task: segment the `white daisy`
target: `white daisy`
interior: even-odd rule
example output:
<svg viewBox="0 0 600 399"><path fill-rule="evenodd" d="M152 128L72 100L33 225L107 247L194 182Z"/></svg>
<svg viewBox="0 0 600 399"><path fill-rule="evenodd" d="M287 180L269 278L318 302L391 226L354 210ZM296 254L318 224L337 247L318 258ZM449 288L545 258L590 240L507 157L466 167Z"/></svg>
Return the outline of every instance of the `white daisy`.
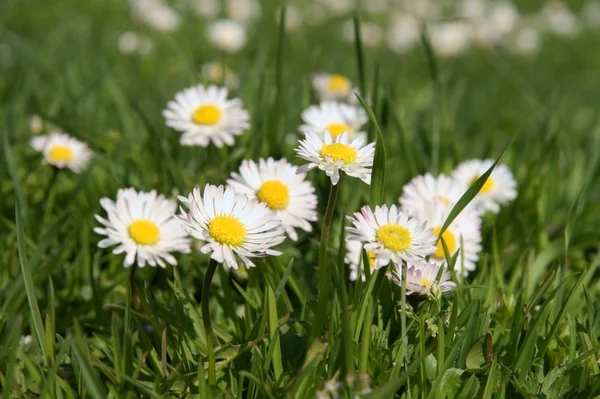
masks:
<svg viewBox="0 0 600 399"><path fill-rule="evenodd" d="M442 174L436 177L428 173L427 174L418 176L414 178L403 187L401 196L399 201L402 208L414 210L420 209L423 203L429 201L436 199L441 199L447 205L451 207L458 201L468 188L468 186L454 180L447 176Z"/></svg>
<svg viewBox="0 0 600 399"><path fill-rule="evenodd" d="M415 293L419 295L428 295L432 292L448 292L454 290L457 286L454 282L450 281L451 275L447 270L443 270L439 283L437 279L438 272L443 265L434 264L423 259L416 259L407 262L407 282L406 280L407 296ZM402 268L406 266L399 264L393 266L391 271L387 275L389 279L397 285L402 286Z"/></svg>
<svg viewBox="0 0 600 399"><path fill-rule="evenodd" d="M229 19L215 20L208 26L207 33L208 40L216 47L220 50L227 53L233 53L237 52L244 47L247 41L247 35L245 26L241 23L237 21Z"/></svg>
<svg viewBox="0 0 600 399"><path fill-rule="evenodd" d="M214 84L219 85L223 84L225 86L229 89L234 90L238 88L239 84L239 79L237 75L229 68L225 65L225 75L223 79L223 66L221 62L208 62L202 65L201 72L202 76L210 82Z"/></svg>
<svg viewBox="0 0 600 399"><path fill-rule="evenodd" d="M295 149L299 157L310 162L299 167L297 173L303 173L317 167L325 172L331 179L333 186L338 183L340 170L349 176L359 178L370 185L372 167L375 149L375 143L371 143L363 147L364 139L358 138L351 141L348 140L348 133L344 133L333 140L328 131L323 138L314 133L308 132L304 140L299 140L299 148Z"/></svg>
<svg viewBox="0 0 600 399"><path fill-rule="evenodd" d="M346 250L345 261L349 266L349 277L351 281L356 281L360 274L362 281L366 281L366 276L364 275L362 250L363 246L361 242L352 240L346 240ZM369 258L369 265L372 273L375 269L375 262L376 256L374 252L370 251L367 254Z"/></svg>
<svg viewBox="0 0 600 399"><path fill-rule="evenodd" d="M288 235L292 240L296 241L298 236L294 228L299 228L308 232L312 231L311 221L317 221L316 207L318 202L314 188L310 182L305 180L306 174L302 173L296 174L297 166L290 164L285 158L277 161L271 158L265 160L261 158L258 164L250 160L243 160L239 173L233 172L227 182L228 186L232 188L238 193L247 195L251 199L255 198L264 203L272 210L277 211L277 217L282 221L282 225Z"/></svg>
<svg viewBox="0 0 600 399"><path fill-rule="evenodd" d="M398 209L394 204L389 208L385 205L375 207L375 212L368 206L362 207L360 212L355 213L352 217L347 218L354 226L345 228L350 234L347 239L362 242L366 251L371 251L376 255L375 264L376 270L388 265L390 261L398 265L404 260L410 260L427 256L436 251L435 243L436 239L430 229L426 229L425 224L410 216L408 212Z"/></svg>
<svg viewBox="0 0 600 399"><path fill-rule="evenodd" d="M460 21L453 21L449 22L443 22L433 25L430 29L431 44L433 48L439 56L446 57L455 56L466 51L469 47L471 43L471 34L470 29L467 23Z"/></svg>
<svg viewBox="0 0 600 399"><path fill-rule="evenodd" d="M211 253L211 258L234 269L238 268L237 258L241 259L247 267L255 267L249 257L264 257L268 255L278 255L282 253L269 248L281 243L286 238L276 212L270 210L264 203L260 203L255 199L249 199L246 195L238 194L232 189L207 184L202 195L197 187L187 198L179 196L180 201L188 208L188 213L181 209L181 215L177 216L186 230L195 238L204 241L205 245L201 247L201 252L206 254Z"/></svg>
<svg viewBox="0 0 600 399"><path fill-rule="evenodd" d="M91 160L92 154L87 144L64 133L53 132L47 135L34 136L30 141L30 144L33 149L43 154L44 158L43 162L51 165L59 169L66 168L78 173L85 169Z"/></svg>
<svg viewBox="0 0 600 399"><path fill-rule="evenodd" d="M242 134L249 126L249 114L244 108L240 99L227 99L228 89L212 85L206 86L198 85L176 93L174 101L170 101L163 113L167 125L183 133L180 139L181 145L192 146L196 145L206 147L212 141L217 147L221 147L225 144L229 146L234 145L234 137Z"/></svg>
<svg viewBox="0 0 600 399"><path fill-rule="evenodd" d="M100 203L108 215L108 220L96 214L95 219L104 226L95 228L94 232L108 237L97 243L100 248L118 245L113 251L114 254L126 253L123 266L129 267L137 260L137 265L142 268L147 264L154 266L166 267L166 263L176 265L177 261L171 252L191 253L190 246L191 242L186 232L172 215L176 211L177 205L175 201L160 195L154 190L150 192L137 192L134 188L118 189L116 203L108 198L101 198Z"/></svg>
<svg viewBox="0 0 600 399"><path fill-rule="evenodd" d="M474 206L483 211L491 211L494 213L498 213L500 209L500 205L504 205L517 197L516 182L510 170L506 165L498 164L481 189L472 202ZM494 161L489 159L485 160L480 160L476 159L460 163L453 172L452 177L458 184L470 186L483 174L491 167Z"/></svg>
<svg viewBox="0 0 600 399"><path fill-rule="evenodd" d="M350 138L359 137L366 139L366 132L360 131L361 127L367 123L368 119L367 113L361 108L339 102L334 102L326 101L316 105L311 106L302 112L301 117L304 123L298 128L302 132L310 131L324 135L325 131L329 131L332 137L335 138L345 132L347 132Z"/></svg>
<svg viewBox="0 0 600 399"><path fill-rule="evenodd" d="M165 2L162 0L132 0L130 1L134 18L145 24L151 28L161 32L171 32L177 29L181 23L181 16Z"/></svg>
<svg viewBox="0 0 600 399"><path fill-rule="evenodd" d="M345 76L338 74L317 73L312 78L312 84L313 88L317 93L320 100L325 101L337 100L346 101L352 96L353 88L352 82Z"/></svg>

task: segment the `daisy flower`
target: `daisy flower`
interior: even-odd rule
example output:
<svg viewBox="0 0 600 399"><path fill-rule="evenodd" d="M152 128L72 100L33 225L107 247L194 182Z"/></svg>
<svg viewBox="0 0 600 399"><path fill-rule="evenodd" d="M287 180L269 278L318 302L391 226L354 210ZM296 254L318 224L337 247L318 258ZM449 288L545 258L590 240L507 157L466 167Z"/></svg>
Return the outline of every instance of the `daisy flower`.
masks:
<svg viewBox="0 0 600 399"><path fill-rule="evenodd" d="M177 261L171 252L191 253L190 246L191 242L186 232L172 215L176 211L177 205L175 201L160 195L154 190L150 192L138 192L132 188L118 190L116 202L106 197L100 200L100 204L107 213L108 219L95 215L96 220L104 226L93 229L96 233L108 237L101 240L97 245L101 248L118 245L113 251L114 254L126 253L123 266L129 267L137 260L137 265L142 268L147 264L154 266L166 267L166 263L176 265Z"/></svg>
<svg viewBox="0 0 600 399"><path fill-rule="evenodd" d="M469 187L465 184L454 180L447 176L442 174L436 177L428 173L427 174L418 176L414 178L403 187L401 196L399 200L401 207L407 209L420 209L423 203L429 201L436 199L440 199L449 207L453 207Z"/></svg>
<svg viewBox="0 0 600 399"><path fill-rule="evenodd" d="M87 167L92 157L92 153L86 143L76 139L64 133L53 132L47 135L34 136L30 141L31 147L38 152L42 153L44 157L43 163L49 164L60 169L67 168L78 174Z"/></svg>
<svg viewBox="0 0 600 399"><path fill-rule="evenodd" d="M417 259L407 262L407 282L406 280L407 296L415 293L419 295L428 295L436 291L444 293L456 289L456 284L450 280L450 273L446 270L443 271L439 283L437 279L438 272L443 265L434 264L423 259ZM399 264L393 266L392 271L387 274L388 278L397 285L402 286L402 269L403 265Z"/></svg>
<svg viewBox="0 0 600 399"><path fill-rule="evenodd" d="M500 209L500 205L504 205L517 197L516 182L510 170L506 165L498 164L472 202L474 206L483 211L490 211L494 213L498 213ZM490 159L482 160L475 159L461 163L454 170L452 176L455 181L459 184L470 186L483 174L491 167L494 161Z"/></svg>
<svg viewBox="0 0 600 399"><path fill-rule="evenodd" d="M246 29L242 23L231 19L223 19L214 21L208 26L207 35L209 42L222 51L228 53L236 53L244 47L247 41L247 36Z"/></svg>
<svg viewBox="0 0 600 399"><path fill-rule="evenodd" d="M354 225L345 229L350 233L346 240L362 242L366 251L375 253L375 271L391 263L399 264L404 260L411 260L428 256L436 251L435 243L436 239L433 235L431 230L426 228L424 224L409 215L406 211L399 209L394 205L389 208L385 205L375 207L375 212L368 206L362 207L360 212L356 213L347 219Z"/></svg>
<svg viewBox="0 0 600 399"><path fill-rule="evenodd" d="M234 142L234 137L242 134L249 126L249 114L244 108L240 99L227 99L228 89L212 85L206 86L198 85L186 89L176 94L174 101L170 101L163 113L168 126L183 133L180 139L180 143L185 146L198 146L207 147L211 141L218 147L225 145L232 146Z"/></svg>
<svg viewBox="0 0 600 399"><path fill-rule="evenodd" d="M323 134L328 130L332 137L335 138L345 132L347 132L350 138L359 137L366 139L366 133L360 131L361 127L367 123L368 119L367 113L361 108L342 103L326 101L317 105L311 106L302 112L301 116L304 124L300 125L299 130L303 132L309 131Z"/></svg>
<svg viewBox="0 0 600 399"><path fill-rule="evenodd" d="M363 261L362 251L363 247L361 242L352 240L346 240L346 250L345 261L349 266L349 277L351 281L356 281L360 274L362 281L366 280L363 269ZM369 264L372 273L375 269L375 262L376 256L374 252L370 251L367 254L369 258Z"/></svg>
<svg viewBox="0 0 600 399"><path fill-rule="evenodd" d="M331 179L333 185L338 184L340 171L350 176L359 178L370 185L372 167L375 149L375 143L371 143L363 147L364 140L361 138L356 138L350 142L347 131L333 139L330 133L326 131L323 137L315 133L310 132L306 133L305 139L299 141L299 147L295 150L299 157L310 162L298 168L297 173L303 173L317 167L325 172Z"/></svg>
<svg viewBox="0 0 600 399"><path fill-rule="evenodd" d="M281 252L269 248L281 243L285 238L284 231L276 212L270 210L265 203L260 203L255 199L250 199L245 195L236 193L233 189L206 184L202 195L197 187L187 198L179 196L180 201L189 209L188 213L181 208L181 215L176 216L188 232L195 238L206 243L200 248L201 252L206 254L211 253L211 258L234 269L238 268L238 257L248 267L256 266L249 257L264 257L268 255L281 256Z"/></svg>
<svg viewBox="0 0 600 399"><path fill-rule="evenodd" d="M312 78L312 84L313 88L317 93L320 99L324 101L338 100L345 101L349 99L352 95L353 87L352 82L345 76L338 74L333 74L317 73Z"/></svg>
<svg viewBox="0 0 600 399"><path fill-rule="evenodd" d="M228 186L234 189L237 193L246 195L252 199L256 198L270 209L277 212L277 216L282 222L282 226L290 238L295 241L299 238L295 230L299 228L308 232L312 231L311 221L317 221L316 207L318 203L314 188L310 182L305 180L306 174L302 173L296 174L297 166L292 165L285 158L277 161L271 158L265 160L261 158L258 164L250 160L243 160L239 173L233 172L227 182Z"/></svg>
<svg viewBox="0 0 600 399"><path fill-rule="evenodd" d="M222 84L228 88L234 90L238 88L239 84L239 79L237 75L229 68L225 65L225 73L223 79L223 65L219 62L208 62L203 64L201 69L201 73L203 77L212 83L218 85Z"/></svg>

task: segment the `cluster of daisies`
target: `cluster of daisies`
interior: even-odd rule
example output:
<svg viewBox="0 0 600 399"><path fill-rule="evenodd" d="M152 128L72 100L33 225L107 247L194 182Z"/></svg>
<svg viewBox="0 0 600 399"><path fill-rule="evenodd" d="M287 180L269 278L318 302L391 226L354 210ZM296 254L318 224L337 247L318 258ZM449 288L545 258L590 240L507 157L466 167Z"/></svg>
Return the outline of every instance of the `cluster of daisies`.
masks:
<svg viewBox="0 0 600 399"><path fill-rule="evenodd" d="M95 215L100 225L93 231L105 237L98 244L100 248L113 247L113 254L125 254L124 266L156 266L177 265L174 252L191 253L192 238L198 241L197 248L215 261L236 269L242 264L253 268L252 258L282 254L273 248L288 238L298 241L298 229L310 234L313 222L318 219L316 190L307 177L307 171L314 169L322 170L336 186L342 173L370 184L375 144L366 142L366 133L361 130L367 120L366 112L350 101L353 87L349 79L340 75L317 74L313 79L313 86L322 101L301 113L303 122L298 129L304 134L295 151L305 163L299 167L284 159L244 160L238 171L232 173L224 186L207 185L201 190L197 187L186 197L180 196L179 214L177 202L153 191L143 192L130 188L118 190L115 200L104 198L99 201L107 216ZM445 266L446 260L458 254L454 269L460 277L475 269L481 247L481 217L486 211L499 212L500 206L517 197L516 183L509 169L503 165L497 166L470 205L442 232L442 227L453 207L465 192L493 164L491 160L474 160L460 164L450 176L418 176L404 186L398 205L365 207L349 218L346 260L351 270L351 279L364 278L363 270L377 270L384 268L391 281L401 284L402 269L406 267L408 292L423 294L448 291L455 287ZM167 125L180 132L181 145L206 147L211 143L218 147L234 145L236 136L243 134L250 126L249 114L240 99L230 99L226 87L197 85L177 93L163 113ZM86 167L92 156L87 144L62 133L34 136L30 145L44 156L44 162L59 168L68 168L78 173ZM363 259L368 260L369 266L362 265Z"/></svg>

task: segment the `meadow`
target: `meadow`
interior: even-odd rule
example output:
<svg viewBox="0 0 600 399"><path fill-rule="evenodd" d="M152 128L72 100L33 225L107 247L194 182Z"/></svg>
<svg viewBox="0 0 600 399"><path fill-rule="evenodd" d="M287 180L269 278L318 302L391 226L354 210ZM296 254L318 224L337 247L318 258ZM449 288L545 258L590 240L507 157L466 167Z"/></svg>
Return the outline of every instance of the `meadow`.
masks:
<svg viewBox="0 0 600 399"><path fill-rule="evenodd" d="M591 398L600 396L600 273L600 167L600 3L526 1L339 1L162 0L2 0L0 8L0 396L6 398ZM288 160L259 170L259 185L252 184L253 168L268 158ZM415 178L428 174L435 183L431 199ZM50 148L52 132L64 132L77 141L62 137ZM344 122L327 119L342 112ZM289 188L280 186L284 169ZM121 226L125 214L134 222ZM318 108L326 100L337 104Z"/></svg>

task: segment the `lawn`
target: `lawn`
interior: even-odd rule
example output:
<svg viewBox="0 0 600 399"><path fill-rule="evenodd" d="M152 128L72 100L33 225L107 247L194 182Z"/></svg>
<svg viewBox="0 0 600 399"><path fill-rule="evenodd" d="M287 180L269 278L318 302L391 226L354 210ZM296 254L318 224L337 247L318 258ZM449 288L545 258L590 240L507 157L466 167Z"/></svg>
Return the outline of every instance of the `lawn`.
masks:
<svg viewBox="0 0 600 399"><path fill-rule="evenodd" d="M299 0L285 5L277 0L130 0L2 0L0 10L0 396L32 398L590 398L600 396L600 272L600 96L600 2L490 1Z"/></svg>

